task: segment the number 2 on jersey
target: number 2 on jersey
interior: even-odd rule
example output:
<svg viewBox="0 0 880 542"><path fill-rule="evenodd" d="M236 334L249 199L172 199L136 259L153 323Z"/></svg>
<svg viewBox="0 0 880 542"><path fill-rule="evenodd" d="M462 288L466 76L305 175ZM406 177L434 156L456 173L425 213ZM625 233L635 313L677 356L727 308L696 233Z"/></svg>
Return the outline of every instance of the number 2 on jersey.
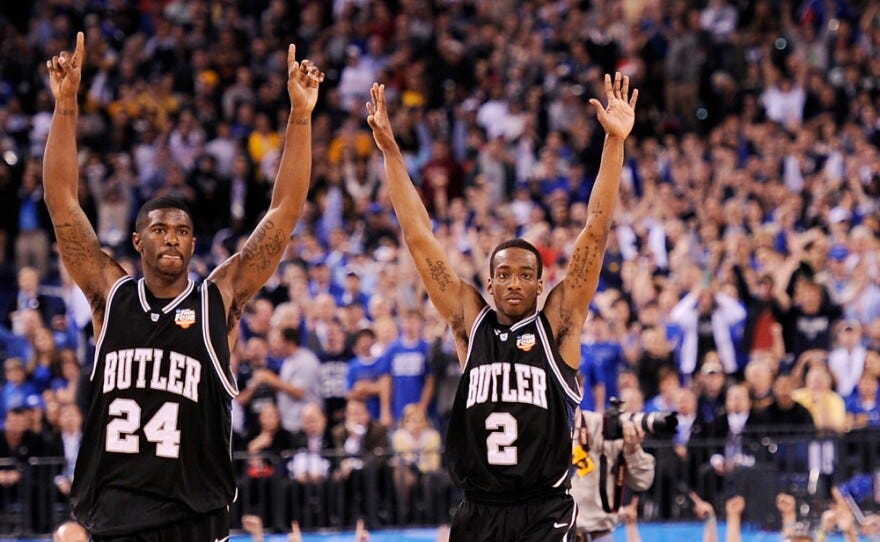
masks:
<svg viewBox="0 0 880 542"><path fill-rule="evenodd" d="M493 412L485 420L486 429L492 431L487 438L487 462L492 465L516 465L518 461L518 454L517 447L512 445L518 437L518 427L517 420L508 412Z"/></svg>
<svg viewBox="0 0 880 542"><path fill-rule="evenodd" d="M107 426L105 446L106 451L110 452L134 454L139 452L139 436L134 434L140 426L141 412L140 406L132 399L116 398L109 406L109 416L119 416L112 420ZM143 433L147 440L156 444L156 455L160 457L173 458L179 458L180 432L177 428L178 411L179 405L174 402L165 402L162 406L143 427Z"/></svg>

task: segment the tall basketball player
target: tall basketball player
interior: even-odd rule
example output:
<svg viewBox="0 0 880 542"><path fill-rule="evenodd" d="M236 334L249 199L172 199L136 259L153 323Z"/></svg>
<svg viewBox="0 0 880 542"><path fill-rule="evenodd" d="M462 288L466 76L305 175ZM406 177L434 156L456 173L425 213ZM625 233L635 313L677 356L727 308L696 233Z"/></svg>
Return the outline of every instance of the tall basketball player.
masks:
<svg viewBox="0 0 880 542"><path fill-rule="evenodd" d="M100 249L99 242L77 200L78 171L76 146L77 96L85 53L83 33L78 33L74 53L62 52L47 62L52 92L56 101L44 158L45 199L53 222L62 261L91 303L97 350L91 374L92 390L72 491L74 515L90 532L94 540L197 541L225 540L229 534L228 506L235 492L230 451L232 397L238 392L229 368L229 353L235 342L243 307L271 275L281 259L308 192L311 160L311 116L323 75L310 61L296 62L294 45L288 51L288 89L291 105L284 148L269 210L239 252L217 267L201 285L190 281L187 268L195 247L192 216L184 202L170 198L151 199L138 212L132 243L139 254L144 277L136 281Z"/></svg>
<svg viewBox="0 0 880 542"><path fill-rule="evenodd" d="M464 490L464 498L453 519L449 540L532 541L567 540L575 527L576 507L568 492L572 434L571 415L581 396L575 376L580 362L580 332L596 287L616 203L623 161L624 141L633 127L637 91L628 97L628 78L605 76L606 109L596 99L591 100L606 134L599 172L589 201L587 222L576 241L566 277L550 291L542 310L538 311L537 300L543 289L541 256L533 245L522 239L507 240L492 250L487 288L495 308L490 307L474 286L456 277L437 239L433 236L429 216L410 178L391 129L383 86L373 84L367 116L377 145L384 155L389 193L407 244L432 302L450 324L463 373L456 395L446 443L449 469L454 482Z"/></svg>

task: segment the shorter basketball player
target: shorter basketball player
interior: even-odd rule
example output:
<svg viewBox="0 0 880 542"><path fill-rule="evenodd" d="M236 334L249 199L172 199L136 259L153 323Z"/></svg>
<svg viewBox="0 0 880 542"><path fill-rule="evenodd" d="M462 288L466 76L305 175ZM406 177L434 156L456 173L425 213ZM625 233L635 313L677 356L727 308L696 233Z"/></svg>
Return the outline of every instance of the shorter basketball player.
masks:
<svg viewBox="0 0 880 542"><path fill-rule="evenodd" d="M581 399L576 377L580 361L580 332L596 287L618 194L625 141L633 126L637 91L629 98L629 80L618 73L614 79L605 75L606 109L596 99L590 101L607 133L598 174L589 202L587 223L576 239L566 277L550 291L542 310L538 311L538 298L544 290L541 253L524 239L512 239L499 244L490 255L487 289L494 307L490 307L478 290L455 275L439 241L433 236L430 218L409 176L389 122L384 87L373 84L368 119L377 145L384 155L388 189L407 246L431 300L451 327L463 373L454 402L446 444L450 474L454 482L464 490L464 498L454 516L450 534L451 541L535 541L568 540L575 527L576 506L568 492L571 461L571 412Z"/></svg>

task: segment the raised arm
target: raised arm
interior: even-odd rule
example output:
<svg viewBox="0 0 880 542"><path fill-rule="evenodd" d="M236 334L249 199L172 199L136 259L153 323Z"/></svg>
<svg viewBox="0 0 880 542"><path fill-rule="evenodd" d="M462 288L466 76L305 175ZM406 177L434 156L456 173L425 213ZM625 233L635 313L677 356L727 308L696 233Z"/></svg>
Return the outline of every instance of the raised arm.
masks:
<svg viewBox="0 0 880 542"><path fill-rule="evenodd" d="M288 54L288 88L291 104L291 108L285 135L284 147L274 185L270 207L241 250L215 269L209 278L217 284L221 291L229 319L230 333L234 330L246 303L265 283L275 270L287 246L291 233L299 218L309 189L311 166L311 114L317 100L319 86L325 75L310 61L297 62L295 56L295 45L290 44Z"/></svg>
<svg viewBox="0 0 880 542"><path fill-rule="evenodd" d="M124 270L102 251L96 234L79 204L77 193L79 177L76 143L76 132L78 112L77 98L85 52L83 32L78 32L76 40L76 48L72 55L65 51L47 61L51 92L56 100L44 155L43 169L44 197L56 235L59 252L65 266L74 281L86 295L93 311L93 322L96 336L100 333L107 295L114 282L125 274Z"/></svg>
<svg viewBox="0 0 880 542"><path fill-rule="evenodd" d="M476 316L486 303L474 286L461 280L452 269L450 263L439 242L433 234L429 215L407 172L403 157L393 135L388 115L383 85L374 84L371 90L371 102L367 103L368 121L378 148L383 152L389 195L402 230L404 239L431 300L442 316L449 322L454 334L460 362L464 362L468 333Z"/></svg>
<svg viewBox="0 0 880 542"><path fill-rule="evenodd" d="M544 309L559 344L560 352L570 366L577 368L580 354L580 338L579 333L587 314L589 304L596 290L617 200L623 163L624 143L634 124L634 108L639 94L636 89L629 98L629 78L616 73L613 83L610 75L605 75L605 88L607 107L603 108L598 100L591 98L590 103L596 108L598 120L605 130L606 136L598 175L588 203L588 216L585 226L576 239L566 277L549 294Z"/></svg>

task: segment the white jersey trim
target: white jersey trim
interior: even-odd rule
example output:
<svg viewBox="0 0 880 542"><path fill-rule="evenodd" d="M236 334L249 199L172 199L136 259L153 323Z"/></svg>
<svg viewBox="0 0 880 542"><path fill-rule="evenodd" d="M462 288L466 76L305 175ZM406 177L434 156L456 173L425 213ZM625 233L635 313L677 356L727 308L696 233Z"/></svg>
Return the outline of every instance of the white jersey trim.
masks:
<svg viewBox="0 0 880 542"><path fill-rule="evenodd" d="M479 326L485 318L485 317L491 309L487 304L480 312L475 319L470 331L468 339L468 345L464 367L462 369L463 373L467 368L470 361L472 348L474 342L473 338Z"/></svg>
<svg viewBox="0 0 880 542"><path fill-rule="evenodd" d="M189 279L186 288L176 297L162 308L161 311L166 314L172 310L186 298L194 289L194 282ZM149 312L153 309L149 304L146 297L145 280L142 278L138 280L138 296L142 307L145 312Z"/></svg>
<svg viewBox="0 0 880 542"><path fill-rule="evenodd" d="M558 362L555 357L551 348L546 329L544 327L543 321L539 319L536 326L545 351L548 362L557 381L561 386L564 392L575 405L580 404L582 397L580 390L573 388L566 382L561 373Z"/></svg>
<svg viewBox="0 0 880 542"><path fill-rule="evenodd" d="M208 290L209 282L206 280L200 285L202 305L202 316L201 321L202 333L205 346L213 365L222 385L231 398L235 398L239 392L236 382L230 382L224 370L212 343L209 330L209 301Z"/></svg>
<svg viewBox="0 0 880 542"><path fill-rule="evenodd" d="M101 349L108 325L111 305L116 293L121 285L125 282L133 279L129 275L125 275L116 281L112 286L108 294L105 305L103 322L101 330L96 343L92 369L90 377L90 381L93 381L98 364Z"/></svg>

